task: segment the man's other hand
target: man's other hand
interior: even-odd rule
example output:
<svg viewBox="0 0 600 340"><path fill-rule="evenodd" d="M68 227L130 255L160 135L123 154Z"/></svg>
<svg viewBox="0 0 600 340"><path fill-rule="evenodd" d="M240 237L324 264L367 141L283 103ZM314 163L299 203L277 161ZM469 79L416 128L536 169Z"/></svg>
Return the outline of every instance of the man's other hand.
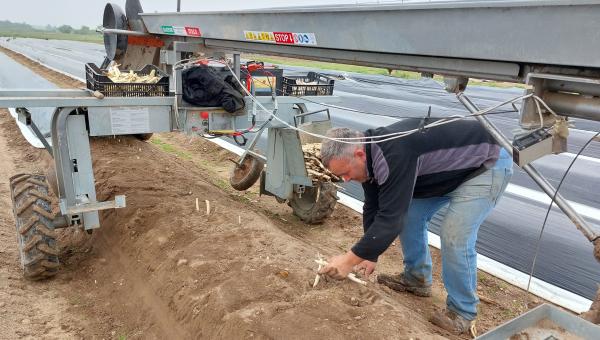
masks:
<svg viewBox="0 0 600 340"><path fill-rule="evenodd" d="M364 278L368 279L370 275L374 272L376 266L376 262L369 261L367 260L362 261L362 262L355 266L355 271L362 274Z"/></svg>

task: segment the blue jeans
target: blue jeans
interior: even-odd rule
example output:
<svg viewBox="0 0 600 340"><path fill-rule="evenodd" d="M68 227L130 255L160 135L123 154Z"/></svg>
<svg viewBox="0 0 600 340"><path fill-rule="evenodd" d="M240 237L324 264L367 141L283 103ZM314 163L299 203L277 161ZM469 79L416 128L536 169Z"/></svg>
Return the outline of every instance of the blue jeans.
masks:
<svg viewBox="0 0 600 340"><path fill-rule="evenodd" d="M477 296L477 256L475 246L479 227L497 203L507 186L512 175L512 158L506 150L501 149L500 157L493 168L463 183L453 191L444 196L412 200L400 238L404 256L404 277L411 283L430 285L432 281L432 262L428 246L427 227L432 218L442 207L447 207L442 219L440 231L442 262L442 275L447 294L447 307L469 321L476 318L479 300Z"/></svg>

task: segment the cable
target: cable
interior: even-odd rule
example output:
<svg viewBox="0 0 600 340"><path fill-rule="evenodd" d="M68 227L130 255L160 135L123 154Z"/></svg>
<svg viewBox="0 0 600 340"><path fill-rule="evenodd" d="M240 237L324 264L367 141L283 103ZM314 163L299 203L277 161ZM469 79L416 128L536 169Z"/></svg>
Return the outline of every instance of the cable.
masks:
<svg viewBox="0 0 600 340"><path fill-rule="evenodd" d="M375 136L372 139L382 138L392 136L403 137L427 128L436 126L446 122L448 123L456 121L456 119L449 119L449 117L431 117L439 119L439 121L433 123L415 130L392 133L387 135ZM342 142L342 140L364 140L364 137L344 138L332 138L325 136L308 132L291 125L277 117L271 113L271 118L274 118L289 127L302 133L325 139L334 140ZM247 89L241 82L239 78L235 74L228 63L218 60L217 62L227 67L240 86L242 87L249 97L265 111L269 112ZM382 115L335 105L329 105L324 103L316 102L300 96L293 96L293 97L312 103L328 107L368 114ZM382 142L387 140L382 140L378 141L349 143L350 144L369 144ZM267 77L273 98L275 98L275 92L272 85ZM465 116L451 116L451 118L461 118L475 116L477 113ZM481 112L481 114L491 114L491 109L486 109ZM423 119L420 117L403 117L408 119ZM509 101L492 108L494 109L507 103L513 103ZM252 79L252 82L260 82L266 85L263 81ZM187 63L190 64L196 64L198 60ZM522 99L519 97L512 102ZM276 91L283 92L282 90L278 90ZM533 95L527 95L528 97Z"/></svg>
<svg viewBox="0 0 600 340"><path fill-rule="evenodd" d="M422 129L416 129L377 136L375 136L371 139L383 138L379 140L364 141L365 137L333 138L313 133L295 127L271 113L272 117L288 127L299 132L319 138L335 141L348 144L372 144L379 143L398 138L404 137L422 130ZM523 99L528 98L533 96L533 94L527 94L529 95L520 96L487 109L481 110L471 115L446 118L442 119L421 127L425 129L453 122L471 116L482 115L498 107ZM260 107L267 112L269 112L251 93L244 88L244 90L251 99ZM238 83L242 84L238 77L235 74L228 64L224 64L230 71ZM353 140L362 140L355 142L350 142Z"/></svg>
<svg viewBox="0 0 600 340"><path fill-rule="evenodd" d="M531 98L542 103L551 113L555 114L546 104L542 99L532 93L527 95L519 96L488 108L476 112L468 115L458 116L452 116L447 118L443 118L431 123L416 129L392 133L384 135L374 136L368 141L363 137L334 138L306 131L298 128L281 119L259 102L257 98L246 89L229 64L222 61L217 61L227 67L232 75L255 104L265 111L269 113L271 117L280 122L287 127L298 132L318 138L335 141L346 144L354 144L359 145L380 143L408 136L415 133L429 128L447 124L470 117L474 117L480 115L485 115L497 108L507 104L510 104L520 100Z"/></svg>
<svg viewBox="0 0 600 340"><path fill-rule="evenodd" d="M310 103L326 107L338 109L346 111L364 114L402 119L417 119L421 120L424 117L404 116L396 116L379 113L372 112L341 106L314 101L302 96L289 95L289 97L297 98ZM489 112L485 115L496 114L501 114L515 112L519 112L514 110L500 110L502 111ZM431 119L444 119L449 117L439 116L432 116ZM285 95L284 91L279 89L275 90L283 95ZM263 81L259 80L255 80L256 82L260 82L266 85Z"/></svg>
<svg viewBox="0 0 600 340"><path fill-rule="evenodd" d="M543 116L539 102L536 100L534 100L535 106L536 104L536 109L539 116L540 122L540 128L543 129L544 127L544 123Z"/></svg>
<svg viewBox="0 0 600 340"><path fill-rule="evenodd" d="M526 291L529 292L531 282L537 258L541 241L550 212L554 203L556 197L562 185L570 170L574 164L577 159L586 148L600 133L600 130L591 138L586 142L573 159L566 170L561 179L552 197L545 216L540 233L536 246L536 250L534 256L530 273Z"/></svg>
<svg viewBox="0 0 600 340"><path fill-rule="evenodd" d="M380 139L376 140L365 141L363 137L333 138L309 132L295 127L276 116L271 114L272 117L288 127L299 132L319 138L336 141L341 143L352 144L372 144L379 143L407 136L415 133L424 129L446 124L472 116L482 115L506 104L527 98L533 97L533 93L528 95L520 96L491 107L466 116L462 116L446 118L439 120L424 126L422 128L399 132L392 133L378 136L374 136L370 139ZM245 90L248 96L265 111L270 112L257 99L246 90ZM233 75L236 80L241 83L229 65L225 64ZM353 140L358 140L360 141L353 142Z"/></svg>

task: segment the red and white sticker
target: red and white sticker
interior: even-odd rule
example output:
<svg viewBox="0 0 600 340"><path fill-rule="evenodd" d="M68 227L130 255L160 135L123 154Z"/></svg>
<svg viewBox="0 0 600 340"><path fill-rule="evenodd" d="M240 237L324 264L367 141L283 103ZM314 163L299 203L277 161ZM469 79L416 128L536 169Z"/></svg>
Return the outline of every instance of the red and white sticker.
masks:
<svg viewBox="0 0 600 340"><path fill-rule="evenodd" d="M200 29L197 27L190 27L186 26L185 29L187 35L190 36L200 37L201 35Z"/></svg>
<svg viewBox="0 0 600 340"><path fill-rule="evenodd" d="M256 41L279 44L298 45L317 45L316 37L314 33L304 33L282 32L249 31L244 31L244 36L245 40L250 41Z"/></svg>
<svg viewBox="0 0 600 340"><path fill-rule="evenodd" d="M161 29L164 34L183 36L201 37L201 32L199 28L198 27L194 27L188 26L182 27L166 25L165 26L161 26Z"/></svg>
<svg viewBox="0 0 600 340"><path fill-rule="evenodd" d="M281 44L294 44L294 36L292 33L288 32L273 32L274 38L275 38L275 42Z"/></svg>

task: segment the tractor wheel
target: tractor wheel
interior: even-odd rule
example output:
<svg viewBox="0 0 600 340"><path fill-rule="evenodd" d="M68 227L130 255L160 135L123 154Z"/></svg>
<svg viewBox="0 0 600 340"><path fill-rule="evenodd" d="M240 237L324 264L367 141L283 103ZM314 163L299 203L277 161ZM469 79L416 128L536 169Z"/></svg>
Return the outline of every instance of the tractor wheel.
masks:
<svg viewBox="0 0 600 340"><path fill-rule="evenodd" d="M59 197L58 184L56 169L54 165L50 165L45 172L46 180L52 193L55 197Z"/></svg>
<svg viewBox="0 0 600 340"><path fill-rule="evenodd" d="M52 213L51 199L45 175L20 174L10 178L10 187L16 226L18 246L24 275L26 279L37 280L44 279L55 275L58 271L59 264L56 237L52 222L56 214Z"/></svg>
<svg viewBox="0 0 600 340"><path fill-rule="evenodd" d="M325 219L329 217L333 212L338 199L336 187L331 183L321 183L320 185L305 188L305 192L301 195L295 193L289 201L288 204L292 208L295 215L308 224L318 224L323 223Z"/></svg>
<svg viewBox="0 0 600 340"><path fill-rule="evenodd" d="M247 155L241 165L235 164L230 176L230 183L233 188L239 191L247 190L249 188L258 180L264 168L264 161L258 158L251 155Z"/></svg>
<svg viewBox="0 0 600 340"><path fill-rule="evenodd" d="M145 133L143 134L138 134L134 135L136 138L142 141L146 141L150 139L153 135L153 133Z"/></svg>

